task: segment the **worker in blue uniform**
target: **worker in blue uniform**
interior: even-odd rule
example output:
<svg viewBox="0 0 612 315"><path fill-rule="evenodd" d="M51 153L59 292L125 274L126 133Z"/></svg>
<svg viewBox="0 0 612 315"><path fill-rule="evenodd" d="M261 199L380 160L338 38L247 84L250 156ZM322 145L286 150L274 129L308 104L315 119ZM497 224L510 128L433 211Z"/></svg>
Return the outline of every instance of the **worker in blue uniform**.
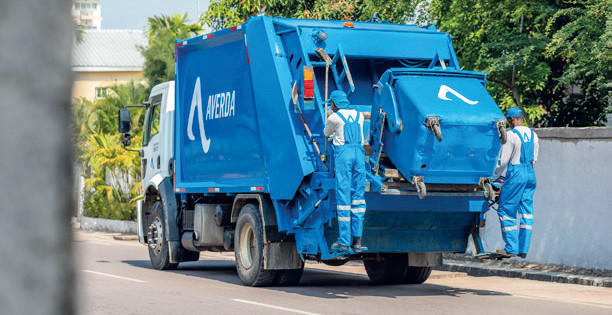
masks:
<svg viewBox="0 0 612 315"><path fill-rule="evenodd" d="M519 256L525 258L528 253L533 226L533 198L537 183L534 168L538 155L539 140L537 134L530 128L523 126L523 111L517 107L513 107L507 110L506 117L512 128L508 133L506 143L501 147L497 166L494 173L495 181L503 181L499 202L498 213L501 224L502 237L505 243L505 248L496 252L505 257ZM518 228L516 221L518 213L520 221Z"/></svg>
<svg viewBox="0 0 612 315"><path fill-rule="evenodd" d="M339 239L331 246L334 251L345 251L351 246L354 251L359 252L361 248L361 244L363 229L363 223L366 209L365 194L366 177L365 170L365 157L363 129L364 115L352 108L345 93L339 90L335 90L330 95L329 101L333 112L326 120L324 131L326 137L333 136L334 159L336 186L337 214L339 230Z"/></svg>

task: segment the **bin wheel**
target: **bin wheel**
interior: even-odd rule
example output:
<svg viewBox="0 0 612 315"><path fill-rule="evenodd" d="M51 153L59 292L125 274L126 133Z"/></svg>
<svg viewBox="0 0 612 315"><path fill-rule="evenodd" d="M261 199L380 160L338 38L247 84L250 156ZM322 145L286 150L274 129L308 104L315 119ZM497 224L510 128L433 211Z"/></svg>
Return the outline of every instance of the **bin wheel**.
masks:
<svg viewBox="0 0 612 315"><path fill-rule="evenodd" d="M381 254L381 261L369 260L364 260L364 265L369 278L373 284L399 284L403 282L406 276L408 261L408 255L404 253L403 254L395 253L388 253L384 254Z"/></svg>
<svg viewBox="0 0 612 315"><path fill-rule="evenodd" d="M489 201L490 201L494 198L495 194L492 185L488 182L483 184L483 194L485 199Z"/></svg>
<svg viewBox="0 0 612 315"><path fill-rule="evenodd" d="M424 199L427 193L425 183L421 181L420 181L416 183L417 193L420 200Z"/></svg>
<svg viewBox="0 0 612 315"><path fill-rule="evenodd" d="M500 120L497 125L497 127L499 135L499 141L503 144L505 144L507 141L507 137L506 122L501 120Z"/></svg>
<svg viewBox="0 0 612 315"><path fill-rule="evenodd" d="M151 213L147 230L147 244L150 260L154 269L161 270L169 270L176 269L179 263L170 263L169 254L169 246L167 240L166 231L164 230L165 224L163 213L163 208L162 204L159 200L151 207Z"/></svg>
<svg viewBox="0 0 612 315"><path fill-rule="evenodd" d="M263 244L263 229L262 222L258 208L252 204L246 204L241 210L237 222L234 243L235 259L236 267L239 277L244 284L248 286L268 286L274 283L277 271L264 269Z"/></svg>

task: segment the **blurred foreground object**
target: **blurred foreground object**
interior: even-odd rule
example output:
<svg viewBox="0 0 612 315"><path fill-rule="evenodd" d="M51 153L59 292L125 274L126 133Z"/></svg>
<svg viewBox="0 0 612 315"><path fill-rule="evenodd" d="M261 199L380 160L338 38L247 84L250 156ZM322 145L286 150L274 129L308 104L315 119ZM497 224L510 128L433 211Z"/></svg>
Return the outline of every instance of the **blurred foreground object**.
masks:
<svg viewBox="0 0 612 315"><path fill-rule="evenodd" d="M0 314L74 314L70 216L72 208L71 189L71 149L69 134L69 100L72 81L70 66L70 52L73 33L70 12L71 2L67 0L33 1L18 1L0 0L0 67L0 96L0 132L3 136L0 142L0 199L3 203L0 207L0 251L3 257L0 272Z"/></svg>

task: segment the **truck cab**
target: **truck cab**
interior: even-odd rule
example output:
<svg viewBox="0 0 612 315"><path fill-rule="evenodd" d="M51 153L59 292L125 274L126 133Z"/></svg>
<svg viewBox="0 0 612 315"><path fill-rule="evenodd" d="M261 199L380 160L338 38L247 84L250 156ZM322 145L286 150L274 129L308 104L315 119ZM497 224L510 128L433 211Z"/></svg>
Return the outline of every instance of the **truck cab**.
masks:
<svg viewBox="0 0 612 315"><path fill-rule="evenodd" d="M146 245L145 232L147 228L147 218L142 216L143 204L145 210L150 209L154 202L157 201L159 194L159 186L163 180L171 177L173 152L174 104L174 81L170 81L158 85L153 88L149 98L145 106L146 111L144 120L141 155L141 169L142 189L145 199L137 200L138 235L140 243Z"/></svg>

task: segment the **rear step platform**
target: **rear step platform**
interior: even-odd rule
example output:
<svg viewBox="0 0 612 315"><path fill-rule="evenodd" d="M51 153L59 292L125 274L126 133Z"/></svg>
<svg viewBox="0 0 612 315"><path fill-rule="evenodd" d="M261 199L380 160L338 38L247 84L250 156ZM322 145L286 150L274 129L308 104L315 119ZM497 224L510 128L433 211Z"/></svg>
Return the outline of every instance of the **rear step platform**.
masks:
<svg viewBox="0 0 612 315"><path fill-rule="evenodd" d="M495 260L501 260L505 258L510 258L515 257L510 255L505 254L501 254L496 252L489 252L491 253L486 253L475 255L474 258L482 260L488 259Z"/></svg>

